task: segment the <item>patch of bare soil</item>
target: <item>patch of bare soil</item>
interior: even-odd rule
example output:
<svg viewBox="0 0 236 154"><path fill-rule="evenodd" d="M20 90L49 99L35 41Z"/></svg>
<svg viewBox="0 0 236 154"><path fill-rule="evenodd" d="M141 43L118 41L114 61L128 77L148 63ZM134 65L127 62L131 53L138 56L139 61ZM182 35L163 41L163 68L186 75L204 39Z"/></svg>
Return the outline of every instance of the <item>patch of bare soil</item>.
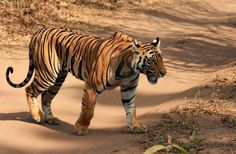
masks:
<svg viewBox="0 0 236 154"><path fill-rule="evenodd" d="M154 145L160 144L163 145L168 145L168 136L171 136L172 142L184 148L191 153L209 153L213 154L222 153L234 153L236 150L236 94L235 96L236 88L236 65L234 64L230 67L214 74L214 78L208 81L208 83L201 87L196 88L196 92L194 96L186 96L186 102L173 109L170 113L162 115L161 120L152 126L151 127L149 132L141 137L139 141L144 147L146 149ZM173 153L178 152L172 150Z"/></svg>

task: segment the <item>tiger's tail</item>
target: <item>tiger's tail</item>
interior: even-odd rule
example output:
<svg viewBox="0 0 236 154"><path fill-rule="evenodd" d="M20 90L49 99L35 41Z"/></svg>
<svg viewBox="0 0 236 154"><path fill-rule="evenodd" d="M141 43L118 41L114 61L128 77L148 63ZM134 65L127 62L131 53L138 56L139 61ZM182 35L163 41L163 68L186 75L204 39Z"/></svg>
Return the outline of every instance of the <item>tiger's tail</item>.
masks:
<svg viewBox="0 0 236 154"><path fill-rule="evenodd" d="M32 78L35 66L34 65L33 56L31 52L29 54L29 65L27 77L24 79L24 81L18 84L13 83L10 79L9 74L12 73L13 73L13 69L12 67L8 67L6 71L6 79L9 85L15 88L20 88L26 85L30 80Z"/></svg>

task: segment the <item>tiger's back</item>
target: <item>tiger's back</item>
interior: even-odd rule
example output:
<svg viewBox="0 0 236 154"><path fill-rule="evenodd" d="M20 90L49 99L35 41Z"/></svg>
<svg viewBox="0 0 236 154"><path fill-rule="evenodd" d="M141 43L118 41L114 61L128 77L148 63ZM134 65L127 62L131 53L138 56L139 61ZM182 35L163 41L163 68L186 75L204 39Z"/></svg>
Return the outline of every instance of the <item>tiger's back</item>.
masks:
<svg viewBox="0 0 236 154"><path fill-rule="evenodd" d="M30 46L30 52L32 52L34 59L35 66L41 67L45 66L39 70L49 71L53 74L58 74L60 70L64 70L70 72L75 76L80 79L85 80L89 75L93 65L94 60L97 59L98 53L98 49L103 40L92 37L87 35L79 34L67 29L43 29L34 35L31 41Z"/></svg>
<svg viewBox="0 0 236 154"><path fill-rule="evenodd" d="M111 59L109 59L114 57L116 53L114 53L122 48L125 50L131 47L132 42L132 38L127 35L123 35L119 33L114 34L110 39L104 40L86 35L76 33L71 30L67 29L43 29L34 35L30 43L30 51L33 55L35 66L44 66L47 70L51 70L54 74L59 72L61 68L62 69L71 73L78 78L85 80L90 75L96 62L98 66L103 66L106 62L107 66Z"/></svg>

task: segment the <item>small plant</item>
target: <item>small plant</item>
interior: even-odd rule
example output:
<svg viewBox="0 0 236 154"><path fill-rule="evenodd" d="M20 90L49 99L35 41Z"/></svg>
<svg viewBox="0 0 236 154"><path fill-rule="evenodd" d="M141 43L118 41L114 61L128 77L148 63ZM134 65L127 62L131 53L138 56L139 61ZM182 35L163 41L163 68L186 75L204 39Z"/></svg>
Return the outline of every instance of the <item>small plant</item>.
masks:
<svg viewBox="0 0 236 154"><path fill-rule="evenodd" d="M194 130L189 138L191 141L197 144L203 143L202 142L206 139L200 135L196 130Z"/></svg>
<svg viewBox="0 0 236 154"><path fill-rule="evenodd" d="M177 149L178 150L180 154L188 154L188 151L187 151L182 147L176 144L172 143L172 137L169 135L167 135L167 139L168 137L167 141L168 145L166 146L159 144L151 147L146 150L144 154L153 154L158 151L164 150L168 153L167 154L173 149Z"/></svg>

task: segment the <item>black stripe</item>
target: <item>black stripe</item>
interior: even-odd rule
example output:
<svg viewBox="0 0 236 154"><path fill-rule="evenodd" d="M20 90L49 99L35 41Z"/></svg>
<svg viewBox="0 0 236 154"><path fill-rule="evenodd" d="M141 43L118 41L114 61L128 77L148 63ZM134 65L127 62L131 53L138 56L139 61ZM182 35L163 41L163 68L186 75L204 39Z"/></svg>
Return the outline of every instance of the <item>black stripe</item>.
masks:
<svg viewBox="0 0 236 154"><path fill-rule="evenodd" d="M127 46L125 49L124 48L121 52L125 51L133 46L131 45Z"/></svg>
<svg viewBox="0 0 236 154"><path fill-rule="evenodd" d="M35 95L37 90L38 93L42 93L44 91L39 90L37 85L33 85L35 86L32 86L33 92L34 97L35 96L34 93Z"/></svg>
<svg viewBox="0 0 236 154"><path fill-rule="evenodd" d="M45 53L44 49L44 45L46 44L47 37L51 31L51 30L48 29L48 31L44 33L44 37L43 37L39 40L43 40L42 44L41 42L42 51L39 55L41 60L43 61L39 64L42 64L37 66L42 70L46 70L44 71L49 72L49 69L48 69L44 59L45 54L43 53ZM51 80L51 78L53 78L50 73L46 73L48 74L44 74L47 78ZM48 52L47 50L46 52Z"/></svg>
<svg viewBox="0 0 236 154"><path fill-rule="evenodd" d="M96 87L95 89L97 94L99 94L103 91L99 91Z"/></svg>
<svg viewBox="0 0 236 154"><path fill-rule="evenodd" d="M47 90L51 95L55 96L58 92L58 90L54 91L53 92L50 88Z"/></svg>
<svg viewBox="0 0 236 154"><path fill-rule="evenodd" d="M62 53L61 48L61 43L65 38L67 36L65 35L62 39L60 43L59 40L63 34L63 33L61 30L60 32L57 36L56 43L56 49L57 55L61 60L61 51Z"/></svg>
<svg viewBox="0 0 236 154"><path fill-rule="evenodd" d="M86 107L88 107L88 105L84 102L86 101L82 100L82 105Z"/></svg>
<svg viewBox="0 0 236 154"><path fill-rule="evenodd" d="M139 65L142 59L142 57L139 57L139 59L137 63L137 67L139 67Z"/></svg>
<svg viewBox="0 0 236 154"><path fill-rule="evenodd" d="M53 51L52 47L54 38L55 35L59 33L58 29L57 31L56 31L52 34L51 39L49 46L50 46L51 54L49 52L49 60L51 60L51 59L53 52L51 51ZM53 62L50 61L49 63L50 63L50 67L54 70L52 71L56 71L55 58L53 58Z"/></svg>
<svg viewBox="0 0 236 154"><path fill-rule="evenodd" d="M67 74L63 76L57 78L55 84L59 83L63 83L65 80L65 78Z"/></svg>
<svg viewBox="0 0 236 154"><path fill-rule="evenodd" d="M54 71L53 68L53 64L51 60L52 60L51 56L52 58L52 38L51 36L50 40L51 39L49 44L48 42L48 55L49 59L48 57L49 61L49 64L51 69ZM47 38L48 38L50 34L52 31L50 31L47 36ZM53 36L55 34L54 32Z"/></svg>
<svg viewBox="0 0 236 154"><path fill-rule="evenodd" d="M106 85L106 87L111 87L112 86L107 80Z"/></svg>
<svg viewBox="0 0 236 154"><path fill-rule="evenodd" d="M122 75L121 77L120 73L124 65L124 63L125 62L121 61L116 70L115 75L115 80L118 80L122 78Z"/></svg>
<svg viewBox="0 0 236 154"><path fill-rule="evenodd" d="M107 73L104 71L102 71L101 74L101 80L103 88L104 89L105 89L105 85L106 85L104 82L103 78L104 72Z"/></svg>
<svg viewBox="0 0 236 154"><path fill-rule="evenodd" d="M79 63L78 72L78 78L82 80L84 80L82 77L82 59Z"/></svg>
<svg viewBox="0 0 236 154"><path fill-rule="evenodd" d="M87 37L85 35L81 37L80 36L79 40L77 52L79 54L78 59L75 60L79 61L79 62L78 66L79 64L78 71L78 75L77 75L79 79L84 80L82 77L82 71L83 59L83 55L86 54L83 50L83 46L80 45L84 42L84 39L82 38Z"/></svg>
<svg viewBox="0 0 236 154"><path fill-rule="evenodd" d="M84 50L85 54L84 53L84 58L86 62L85 64L86 70L87 72L89 70L88 63L90 66L90 61L88 59L90 55L89 52L90 47L91 43L93 40L93 39L91 36L90 38L86 38L85 41L86 41L84 46L85 46Z"/></svg>
<svg viewBox="0 0 236 154"><path fill-rule="evenodd" d="M44 79L44 78L40 76L40 78L42 82L40 83L37 78L34 78L34 83L35 81L38 85L39 86L42 88L47 88L51 85L47 84L49 82L45 80Z"/></svg>
<svg viewBox="0 0 236 154"><path fill-rule="evenodd" d="M78 36L75 38L79 39L75 42L77 43L75 44L73 49L72 50L71 64L71 68L72 74L76 76L75 73L74 66L75 60L75 56L78 54L76 53L80 51L76 51L76 48L79 46L77 44L80 39L81 35L79 38Z"/></svg>
<svg viewBox="0 0 236 154"><path fill-rule="evenodd" d="M72 35L71 38L69 38L65 45L66 51L65 56L63 62L63 68L66 68L67 66L68 58L71 45L71 44L76 38L76 37Z"/></svg>
<svg viewBox="0 0 236 154"><path fill-rule="evenodd" d="M139 77L139 73L134 79L129 82L132 83L138 79Z"/></svg>
<svg viewBox="0 0 236 154"><path fill-rule="evenodd" d="M145 68L146 64L146 60L147 61L144 57L143 61L142 68Z"/></svg>
<svg viewBox="0 0 236 154"><path fill-rule="evenodd" d="M83 58L84 61L85 59L85 67L83 73L84 71L85 78L87 78L87 76L88 76L90 72L89 65L91 66L91 62L90 64L91 61L89 61L89 58L91 54L90 53L90 49L89 51L91 43L92 42L94 38L93 37L89 37L85 39L85 43L84 47L85 45L84 52L82 59Z"/></svg>
<svg viewBox="0 0 236 154"><path fill-rule="evenodd" d="M128 106L131 105L132 101L132 100L136 95L133 96L129 99L122 99L123 106L124 105Z"/></svg>
<svg viewBox="0 0 236 154"><path fill-rule="evenodd" d="M146 44L141 47L143 48L141 49L146 50L150 48L150 45L148 44Z"/></svg>
<svg viewBox="0 0 236 154"><path fill-rule="evenodd" d="M66 39L72 36L73 38L74 33L70 33L66 35L65 35L60 42L60 52L58 51L57 53L59 58L63 59L65 57L62 57L62 48L65 47L66 48L68 43L70 40L71 39L67 40ZM64 44L66 45L63 45Z"/></svg>
<svg viewBox="0 0 236 154"><path fill-rule="evenodd" d="M75 72L73 68L74 68L75 56L76 54L74 52L71 58L71 70L73 75L75 75Z"/></svg>
<svg viewBox="0 0 236 154"><path fill-rule="evenodd" d="M83 41L84 40L80 40L84 37L83 35L79 37L76 43L77 48L75 52L75 57L78 57L76 58L78 59L75 58L74 61L79 61L80 60L79 64L78 65L78 74L75 74L74 66L73 68L72 68L75 75L76 76L80 79L82 80L82 78L81 74L79 70L82 70L80 69L81 61L82 61L80 55L81 57L82 51L80 48L82 47L80 46ZM79 56L76 55L80 54L79 55Z"/></svg>

